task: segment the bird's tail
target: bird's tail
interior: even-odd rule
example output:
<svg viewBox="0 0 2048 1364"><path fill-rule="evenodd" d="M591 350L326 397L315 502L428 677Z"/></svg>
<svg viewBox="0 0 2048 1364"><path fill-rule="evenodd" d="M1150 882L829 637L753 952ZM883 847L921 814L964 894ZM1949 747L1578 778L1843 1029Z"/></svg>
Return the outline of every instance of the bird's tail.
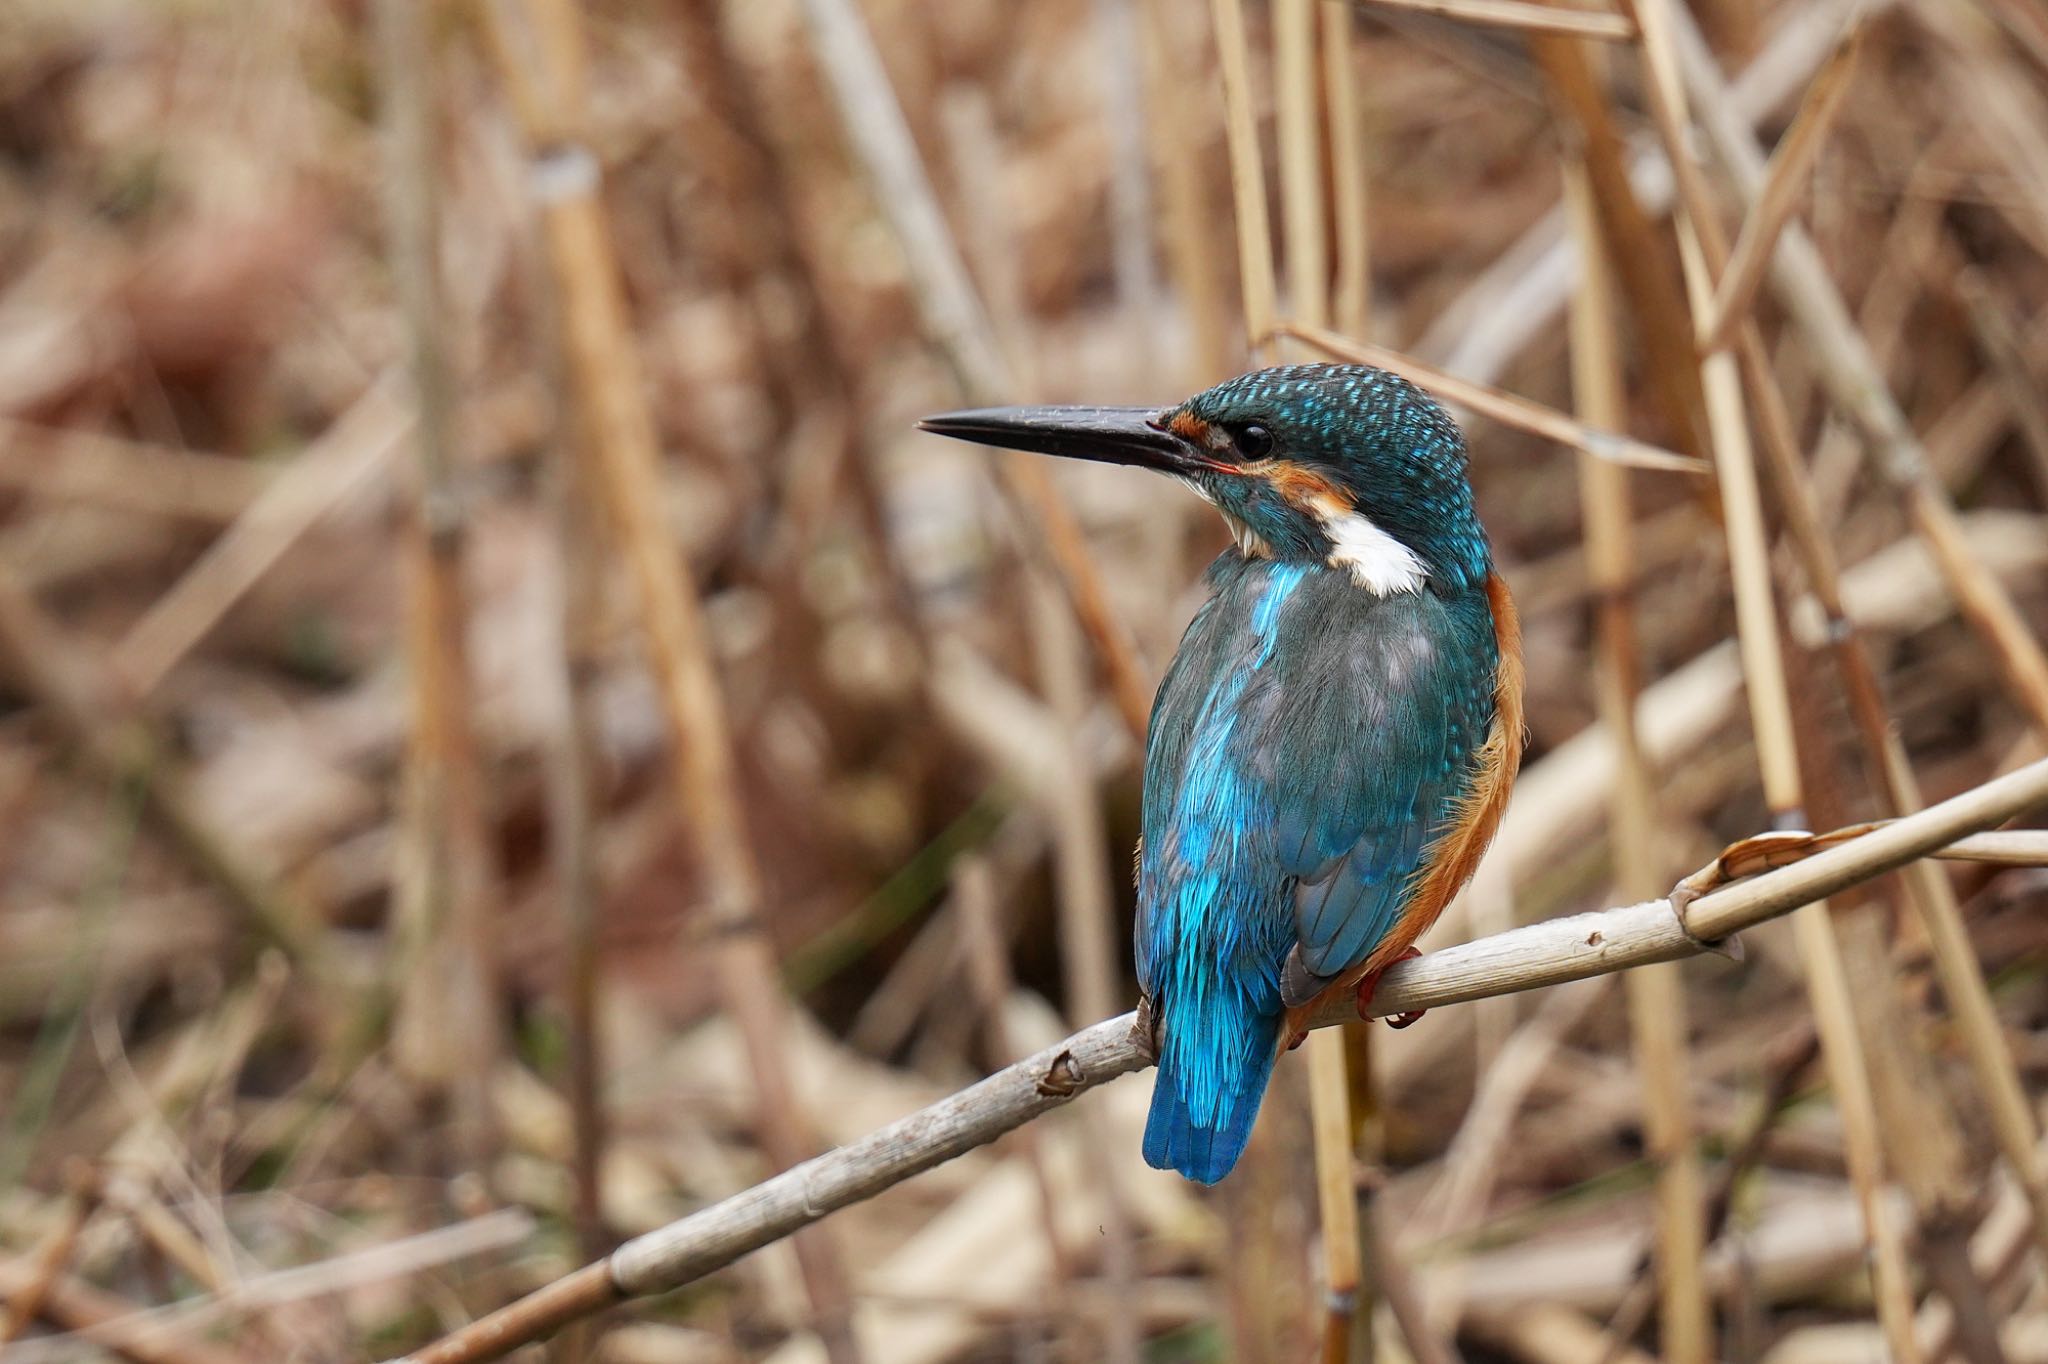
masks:
<svg viewBox="0 0 2048 1364"><path fill-rule="evenodd" d="M1246 1146L1276 1059L1279 1018L1247 1012L1233 1019L1199 1018L1177 1029L1173 1017L1166 1018L1163 1045L1143 1142L1144 1159L1154 1168L1174 1170L1201 1184L1215 1184L1231 1171Z"/></svg>

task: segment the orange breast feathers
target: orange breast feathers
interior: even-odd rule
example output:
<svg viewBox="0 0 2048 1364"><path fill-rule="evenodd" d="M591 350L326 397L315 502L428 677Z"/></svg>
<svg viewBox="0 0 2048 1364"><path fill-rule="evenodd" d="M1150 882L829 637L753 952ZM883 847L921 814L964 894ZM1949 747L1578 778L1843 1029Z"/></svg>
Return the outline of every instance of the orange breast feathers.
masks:
<svg viewBox="0 0 2048 1364"><path fill-rule="evenodd" d="M1364 960L1305 1005L1289 1011L1282 1041L1302 1030L1326 1000L1351 996L1361 979L1400 958L1433 923L1470 878L1499 827L1520 763L1524 744L1523 665L1519 620L1505 581L1491 573L1486 586L1494 623L1499 660L1495 694L1496 713L1491 731L1480 750L1479 770L1468 794L1457 806L1452 824L1432 842L1412 880L1412 891L1391 932Z"/></svg>

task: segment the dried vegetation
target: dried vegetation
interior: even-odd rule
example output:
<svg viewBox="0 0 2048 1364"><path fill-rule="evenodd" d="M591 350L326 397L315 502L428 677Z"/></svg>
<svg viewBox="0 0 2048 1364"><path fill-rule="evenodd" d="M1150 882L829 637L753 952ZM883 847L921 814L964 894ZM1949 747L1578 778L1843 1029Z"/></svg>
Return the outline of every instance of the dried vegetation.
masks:
<svg viewBox="0 0 2048 1364"><path fill-rule="evenodd" d="M845 1144L1132 1003L1126 954L1137 726L1225 531L1206 509L1133 473L996 461L910 433L916 416L973 400L1166 401L1271 354L1392 354L1466 387L1478 498L1526 625L1531 757L1497 850L1435 943L1648 896L1772 823L1825 829L1897 814L2043 760L2048 678L2048 24L2027 0L1624 3L867 0L15 2L0 43L0 1359L216 1362L401 1355L826 1146ZM1285 1065L1247 1166L1213 1196L1140 1166L1144 1081L1124 1081L684 1289L571 1327L545 1348L565 1361L1338 1360L1998 1360L2048 1359L2048 1194L2034 1149L2048 1072L2048 872L1996 862L1923 863L1746 933L1748 950L1460 1006L1317 1053L1322 1160L1312 1151L1309 1066ZM1362 1254L1329 1253L1317 1228L1345 1210L1347 1072ZM1712 458L1717 477L1617 468L1674 456Z"/></svg>

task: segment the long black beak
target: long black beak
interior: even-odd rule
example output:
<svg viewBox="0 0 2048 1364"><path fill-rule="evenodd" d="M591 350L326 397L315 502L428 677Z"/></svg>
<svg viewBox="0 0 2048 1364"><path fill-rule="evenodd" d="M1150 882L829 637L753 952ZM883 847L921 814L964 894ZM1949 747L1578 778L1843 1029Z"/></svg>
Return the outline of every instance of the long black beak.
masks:
<svg viewBox="0 0 2048 1364"><path fill-rule="evenodd" d="M961 411L929 417L917 423L920 430L987 445L1070 458L1140 466L1179 476L1215 468L1215 460L1158 422L1160 414L1154 409L1063 406L1028 406Z"/></svg>

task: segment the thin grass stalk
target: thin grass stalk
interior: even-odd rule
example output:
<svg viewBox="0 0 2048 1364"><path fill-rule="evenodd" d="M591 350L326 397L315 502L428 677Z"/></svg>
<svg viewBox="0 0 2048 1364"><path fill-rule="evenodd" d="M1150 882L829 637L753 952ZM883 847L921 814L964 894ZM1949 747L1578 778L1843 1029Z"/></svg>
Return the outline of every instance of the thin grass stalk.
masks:
<svg viewBox="0 0 2048 1364"><path fill-rule="evenodd" d="M1748 314L1780 234L1792 214L1851 83L1865 25L1852 13L1850 25L1832 54L1814 78L1792 124L1774 152L1760 194L1742 225L1709 307L1698 321L1701 349L1707 353L1728 347Z"/></svg>
<svg viewBox="0 0 2048 1364"><path fill-rule="evenodd" d="M2004 587L1971 550L1953 503L1929 463L1927 453L1858 332L1810 237L1795 223L1785 225L1770 268L1774 288L1800 332L1829 391L1867 435L1879 474L1893 486L1966 620L1985 641L2013 699L2038 731L2048 735L2048 655ZM1687 86L1693 91L1705 137L1745 199L1753 203L1761 190L1766 167L1751 130L1733 113L1721 74L1689 16L1678 10L1671 15L1671 40Z"/></svg>
<svg viewBox="0 0 2048 1364"><path fill-rule="evenodd" d="M1707 463L1605 428L1597 428L1547 406L1491 386L1475 383L1392 349L1293 322L1281 322L1275 334L1293 337L1336 359L1383 368L1406 379L1452 405L1464 407L1481 416L1560 444L1589 456L1618 465L1668 472L1705 473Z"/></svg>
<svg viewBox="0 0 2048 1364"><path fill-rule="evenodd" d="M1686 1008L1681 969L1674 962L1633 971L1624 978L1638 1071L1643 1080L1645 1145L1657 1172L1655 1254L1661 1353L1670 1364L1704 1364L1713 1354L1712 1317L1703 1277L1704 1232L1699 1163L1694 1147L1689 1097ZM1618 749L1617 780L1611 785L1609 820L1616 887L1623 896L1654 896L1667 869L1660 866L1656 790L1634 723L1640 671L1634 608L1634 536L1626 470L1582 455L1579 468L1585 547L1594 600L1599 712ZM1576 409L1588 423L1612 428L1626 421L1626 405L1611 275L1583 167L1567 163L1566 200L1580 250L1581 276L1571 315L1571 355Z"/></svg>
<svg viewBox="0 0 2048 1364"><path fill-rule="evenodd" d="M558 460L555 476L556 525L561 557L560 621L561 713L559 733L549 752L550 850L566 946L562 983L567 1041L566 1095L571 1114L573 1202L571 1211L579 1243L592 1258L606 1249L603 1172L608 1129L602 1095L606 1053L601 1032L603 970L599 944L604 902L596 848L598 724L594 691L600 668L600 625L604 617L599 508L587 478L587 460Z"/></svg>
<svg viewBox="0 0 2048 1364"><path fill-rule="evenodd" d="M1109 1081L1153 1065L1149 1036L1134 1013L1103 1021L916 1113L716 1205L666 1226L411 1355L412 1364L464 1364L497 1357L623 1298L667 1291L693 1281L828 1215L991 1141ZM1907 817L1836 842L1823 838L1812 855L1676 905L1670 898L1535 923L1397 964L1382 979L1371 1007L1376 1017L1432 1008L1698 955L1713 944L2048 804L2048 760L2044 758ZM1342 1000L1310 1024L1324 1028L1356 1019L1355 1005Z"/></svg>
<svg viewBox="0 0 2048 1364"><path fill-rule="evenodd" d="M1423 13L1451 21L1544 34L1610 41L1627 41L1635 35L1634 25L1622 14L1524 0L1354 0L1369 6Z"/></svg>
<svg viewBox="0 0 2048 1364"><path fill-rule="evenodd" d="M412 715L408 737L395 917L411 946L394 1025L394 1046L401 1063L451 1097L454 1147L473 1168L489 1163L494 1121L488 1085L502 1052L493 912L497 895L472 717L474 710L467 646L468 610L464 571L467 517L453 474L452 399L438 265L440 220L433 40L427 11L413 0L380 0L376 13L383 92L386 210L390 248L409 348L417 463L407 533L406 635Z"/></svg>
<svg viewBox="0 0 2048 1364"><path fill-rule="evenodd" d="M1780 827L1800 827L1806 822L1795 732L1770 578L1769 554L1738 369L1734 356L1722 351L1703 357L1699 365L1725 518L1741 655L1767 806ZM1868 1066L1851 1001L1849 978L1826 904L1815 902L1794 914L1794 929L1842 1127L1845 1158L1870 1243L1877 1314L1896 1364L1917 1362L1912 1293L1900 1230L1887 1214L1882 1200L1884 1157ZM1640 31L1652 107L1680 193L1678 219L1682 262L1695 317L1711 303L1713 283L1702 234L1717 231L1711 204L1687 150L1685 94L1670 51L1664 0L1629 0Z"/></svg>
<svg viewBox="0 0 2048 1364"><path fill-rule="evenodd" d="M761 882L740 799L733 746L699 601L664 524L660 452L629 327L610 230L598 193L602 175L594 155L580 139L584 104L582 37L578 17L566 0L529 0L523 10L535 39L532 68L519 62L510 24L501 28L495 50L506 59L505 83L531 93L514 104L532 119L525 129L556 293L572 405L580 424L579 454L585 459L635 583L638 607L672 748L669 774L705 890L701 921L709 937L723 1003L741 1035L756 1088L756 1117L763 1150L782 1169L800 1163L816 1149L790 1081L783 1031L787 1000L762 915ZM833 1364L858 1361L846 1274L829 1239L809 1235L795 1242L814 1324Z"/></svg>

